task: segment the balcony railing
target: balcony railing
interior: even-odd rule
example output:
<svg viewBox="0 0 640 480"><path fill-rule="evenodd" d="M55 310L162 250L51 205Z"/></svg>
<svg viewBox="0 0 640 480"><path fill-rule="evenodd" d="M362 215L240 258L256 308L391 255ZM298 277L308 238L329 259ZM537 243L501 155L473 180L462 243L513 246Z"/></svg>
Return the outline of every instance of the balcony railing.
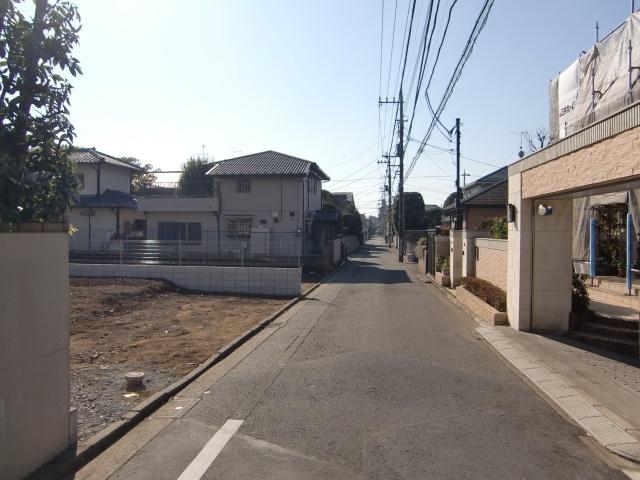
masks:
<svg viewBox="0 0 640 480"><path fill-rule="evenodd" d="M141 197L208 197L214 195L214 187L211 181L206 182L191 182L183 188L180 187L179 182L157 182L152 185L143 187L136 192L136 196Z"/></svg>

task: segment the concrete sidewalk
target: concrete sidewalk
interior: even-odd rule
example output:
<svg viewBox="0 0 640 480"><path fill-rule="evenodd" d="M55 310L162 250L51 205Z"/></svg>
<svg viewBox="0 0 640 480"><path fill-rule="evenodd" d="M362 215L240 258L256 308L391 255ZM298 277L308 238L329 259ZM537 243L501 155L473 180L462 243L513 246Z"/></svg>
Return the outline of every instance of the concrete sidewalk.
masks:
<svg viewBox="0 0 640 480"><path fill-rule="evenodd" d="M551 372L560 377L565 385L572 388L636 439L640 441L640 360L618 355L559 336L547 336L533 333L519 332L507 327L496 327L504 336L523 347Z"/></svg>

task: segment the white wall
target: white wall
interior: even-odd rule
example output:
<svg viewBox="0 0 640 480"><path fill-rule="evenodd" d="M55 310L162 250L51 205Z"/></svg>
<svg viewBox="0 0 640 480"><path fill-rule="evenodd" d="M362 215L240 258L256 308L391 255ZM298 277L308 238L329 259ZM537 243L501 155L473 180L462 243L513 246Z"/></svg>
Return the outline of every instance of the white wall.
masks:
<svg viewBox="0 0 640 480"><path fill-rule="evenodd" d="M79 190L80 195L93 195L97 194L97 166L93 166L86 164L76 164L76 174L83 174L84 176L85 187Z"/></svg>
<svg viewBox="0 0 640 480"><path fill-rule="evenodd" d="M69 274L73 276L88 277L116 277L164 279L171 282L180 287L195 290L216 293L240 293L282 296L296 296L300 294L301 274L301 268L245 267L190 266L106 264L70 264Z"/></svg>
<svg viewBox="0 0 640 480"><path fill-rule="evenodd" d="M91 247L97 247L99 243L106 240L106 235L116 232L116 213L115 209L107 208L92 208L93 215L89 218L88 209L78 208L72 208L67 213L68 222L79 231L74 234L74 237L85 239L89 238L89 223L91 227L91 235L94 245ZM121 212L121 223L123 216ZM121 225L121 232L123 231Z"/></svg>
<svg viewBox="0 0 640 480"><path fill-rule="evenodd" d="M9 480L22 478L62 452L75 440L70 434L69 415L70 399L69 354L68 276L67 233L1 233L0 238L0 296L2 332L0 336L0 478Z"/></svg>
<svg viewBox="0 0 640 480"><path fill-rule="evenodd" d="M106 189L130 193L130 169L115 166L104 163L100 165L100 189L102 194Z"/></svg>
<svg viewBox="0 0 640 480"><path fill-rule="evenodd" d="M100 173L100 193L104 193L106 189L130 193L130 188L131 184L130 179L130 169L106 164L99 165ZM76 174L84 174L85 187L79 191L79 195L96 195L98 186L98 165L80 164L76 164Z"/></svg>
<svg viewBox="0 0 640 480"><path fill-rule="evenodd" d="M251 182L251 193L238 193L236 188L239 177L219 177L220 193L220 209L223 217L244 216L252 216L252 227L264 226L274 232L293 232L303 227L304 211L321 209L321 182L318 181L317 192L307 191L307 180L300 177L277 176L263 177L248 177ZM277 212L279 220L274 222L273 212Z"/></svg>

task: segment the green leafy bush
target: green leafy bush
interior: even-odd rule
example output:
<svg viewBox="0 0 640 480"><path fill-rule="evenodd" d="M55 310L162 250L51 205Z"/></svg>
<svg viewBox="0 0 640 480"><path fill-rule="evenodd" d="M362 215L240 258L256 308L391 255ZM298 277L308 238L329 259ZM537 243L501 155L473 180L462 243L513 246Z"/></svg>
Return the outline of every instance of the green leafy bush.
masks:
<svg viewBox="0 0 640 480"><path fill-rule="evenodd" d="M508 224L506 216L499 216L491 218L485 219L481 224L481 229L486 230L490 230L491 238L498 239L507 239L508 235Z"/></svg>
<svg viewBox="0 0 640 480"><path fill-rule="evenodd" d="M589 311L591 302L589 294L585 280L585 276L573 272L572 281L572 312L584 312Z"/></svg>
<svg viewBox="0 0 640 480"><path fill-rule="evenodd" d="M498 287L485 280L474 277L463 277L463 286L471 293L500 312L506 312L507 300L506 292Z"/></svg>

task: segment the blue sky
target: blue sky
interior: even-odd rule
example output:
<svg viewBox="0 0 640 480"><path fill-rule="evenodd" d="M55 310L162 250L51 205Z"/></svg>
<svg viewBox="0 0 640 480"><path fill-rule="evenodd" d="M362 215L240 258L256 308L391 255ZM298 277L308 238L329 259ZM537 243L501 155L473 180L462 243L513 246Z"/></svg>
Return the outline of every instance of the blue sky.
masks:
<svg viewBox="0 0 640 480"><path fill-rule="evenodd" d="M76 0L82 18L81 45L75 50L85 74L74 81L71 115L77 134L76 145L93 147L117 156L133 156L164 170L176 170L191 155L202 152L202 145L215 160L271 149L317 162L333 179L324 187L336 191L353 191L360 211L375 215L384 169L375 162L380 156L377 95L386 96L395 0L385 0L382 90L380 84L381 0L191 0L184 2L152 0ZM594 43L596 19L603 36L629 16L629 0L496 0L493 11L442 117L443 124L452 126L457 116L462 118L462 151L465 156L500 167L515 161L521 137L514 132L548 125L548 81ZM426 203L441 203L453 187L454 167L451 154L428 147L406 182L406 191L421 191ZM429 96L438 101L479 11L481 0L458 0L441 59L436 69ZM398 95L394 89L409 0L399 0L389 96ZM411 137L422 138L429 118L421 99ZM490 166L463 159L462 167L476 178L493 170ZM428 1L417 0L414 39L420 37ZM445 149L454 147L436 130L429 142ZM406 90L413 70L415 51L410 50L405 83ZM388 135L392 114L390 109L380 135ZM406 155L409 163L417 145L412 142ZM448 8L452 0L442 0L442 8ZM168 174L158 180L172 180Z"/></svg>

